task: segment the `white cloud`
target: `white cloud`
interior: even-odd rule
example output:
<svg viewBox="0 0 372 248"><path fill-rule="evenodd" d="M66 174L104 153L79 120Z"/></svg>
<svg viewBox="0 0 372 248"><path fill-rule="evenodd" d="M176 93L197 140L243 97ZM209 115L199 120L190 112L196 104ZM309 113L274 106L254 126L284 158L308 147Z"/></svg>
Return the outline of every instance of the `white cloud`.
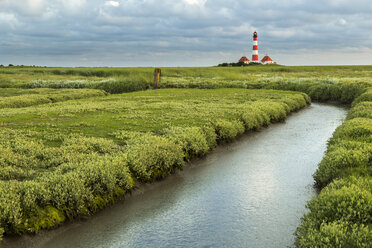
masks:
<svg viewBox="0 0 372 248"><path fill-rule="evenodd" d="M10 13L1 13L0 11L0 20L3 22L13 22L17 21L17 20L14 14Z"/></svg>
<svg viewBox="0 0 372 248"><path fill-rule="evenodd" d="M339 18L339 23L342 25L346 25L347 23L347 21L345 19L341 18L340 20Z"/></svg>
<svg viewBox="0 0 372 248"><path fill-rule="evenodd" d="M281 39L285 39L293 37L299 33L300 32L296 30L291 28L280 29L278 28L272 28L272 30L264 31L265 32L272 37L278 38Z"/></svg>
<svg viewBox="0 0 372 248"><path fill-rule="evenodd" d="M120 5L120 3L116 1L106 1L105 4L107 6L119 7Z"/></svg>
<svg viewBox="0 0 372 248"><path fill-rule="evenodd" d="M128 16L117 16L111 15L103 10L104 9L100 9L99 12L99 19L103 21L104 24L115 25L123 25L130 24L133 20L133 18Z"/></svg>
<svg viewBox="0 0 372 248"><path fill-rule="evenodd" d="M16 11L21 13L24 15L41 15L46 5L44 0L20 0L16 1L6 0L0 0L0 11L7 11L5 12Z"/></svg>
<svg viewBox="0 0 372 248"><path fill-rule="evenodd" d="M0 11L0 27L4 25L4 24L9 26L11 29L15 29L15 28L19 23L17 19L14 14L10 13L1 13Z"/></svg>
<svg viewBox="0 0 372 248"><path fill-rule="evenodd" d="M208 1L206 0L183 0L188 4L193 5L197 5L201 6L206 5L204 4Z"/></svg>
<svg viewBox="0 0 372 248"><path fill-rule="evenodd" d="M18 1L21 2L26 2L26 5L28 9L31 13L35 13L36 14L42 12L45 6L45 4L44 0L26 0L24 1Z"/></svg>
<svg viewBox="0 0 372 248"><path fill-rule="evenodd" d="M86 0L59 0L62 4L66 11L67 9L69 15L70 14L76 14L80 13L80 12L82 8L87 2Z"/></svg>

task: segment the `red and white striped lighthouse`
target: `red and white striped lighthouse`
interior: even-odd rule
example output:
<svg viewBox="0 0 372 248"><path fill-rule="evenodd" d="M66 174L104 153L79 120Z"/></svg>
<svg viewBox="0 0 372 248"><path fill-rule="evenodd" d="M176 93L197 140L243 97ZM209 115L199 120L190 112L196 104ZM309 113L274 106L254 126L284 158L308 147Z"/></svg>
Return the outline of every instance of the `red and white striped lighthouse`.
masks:
<svg viewBox="0 0 372 248"><path fill-rule="evenodd" d="M257 33L256 30L253 34L253 45L252 58L252 62L255 63L259 63L258 50L258 48Z"/></svg>

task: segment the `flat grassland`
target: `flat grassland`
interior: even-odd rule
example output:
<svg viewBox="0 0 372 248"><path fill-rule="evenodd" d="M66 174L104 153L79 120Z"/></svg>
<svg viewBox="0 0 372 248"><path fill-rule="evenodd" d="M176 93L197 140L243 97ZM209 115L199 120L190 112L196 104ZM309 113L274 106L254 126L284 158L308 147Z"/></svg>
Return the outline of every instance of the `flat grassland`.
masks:
<svg viewBox="0 0 372 248"><path fill-rule="evenodd" d="M355 247L367 247L372 241L372 181L371 177L372 149L372 66L289 67L279 66L253 66L238 68L162 68L161 90L153 90L153 68L51 68L19 67L0 68L0 234L34 233L41 229L54 227L68 219L91 214L120 198L133 188L135 182L149 182L160 179L183 167L191 158L203 156L218 144L230 141L249 130L257 130L272 123L284 120L289 113L306 106L311 100L353 103L347 121L337 129L329 143L327 152L314 175L315 183L321 193L308 203L309 213L305 215L296 233L296 243L298 247L328 246Z"/></svg>

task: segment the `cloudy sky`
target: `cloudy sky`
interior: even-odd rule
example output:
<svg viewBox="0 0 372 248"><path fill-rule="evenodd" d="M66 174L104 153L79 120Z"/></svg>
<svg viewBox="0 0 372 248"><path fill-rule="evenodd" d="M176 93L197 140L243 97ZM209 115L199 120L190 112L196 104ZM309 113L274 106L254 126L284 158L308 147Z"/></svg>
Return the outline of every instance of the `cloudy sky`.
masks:
<svg viewBox="0 0 372 248"><path fill-rule="evenodd" d="M339 64L372 64L372 0L112 0L0 0L0 64L16 64L58 66L204 66L215 65L222 62L235 61L244 55L251 57L252 31L257 30L259 37L259 48L260 56L267 54L280 63L288 65Z"/></svg>

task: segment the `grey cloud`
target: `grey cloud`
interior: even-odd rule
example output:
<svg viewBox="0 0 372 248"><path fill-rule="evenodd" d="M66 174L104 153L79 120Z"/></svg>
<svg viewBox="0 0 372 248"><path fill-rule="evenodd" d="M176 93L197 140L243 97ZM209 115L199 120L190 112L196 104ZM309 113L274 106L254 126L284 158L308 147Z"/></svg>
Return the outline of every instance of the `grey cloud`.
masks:
<svg viewBox="0 0 372 248"><path fill-rule="evenodd" d="M252 30L258 29L260 49L268 50L274 54L299 54L312 49L317 52L349 53L359 51L370 52L372 48L371 34L369 30L372 24L372 5L370 1L320 0L315 1L295 0L276 1L272 0L208 0L203 4L190 5L185 0L113 0L120 3L120 6L105 5L105 1L95 0L24 0L18 1L0 0L0 30L4 35L0 43L0 64L14 63L25 64L22 59L33 60L32 64L63 65L98 65L97 61L107 62L106 66L132 66L155 65L160 59L169 65L213 65L223 61L235 60L237 56L250 54ZM146 62L139 61L138 56L147 58Z"/></svg>

